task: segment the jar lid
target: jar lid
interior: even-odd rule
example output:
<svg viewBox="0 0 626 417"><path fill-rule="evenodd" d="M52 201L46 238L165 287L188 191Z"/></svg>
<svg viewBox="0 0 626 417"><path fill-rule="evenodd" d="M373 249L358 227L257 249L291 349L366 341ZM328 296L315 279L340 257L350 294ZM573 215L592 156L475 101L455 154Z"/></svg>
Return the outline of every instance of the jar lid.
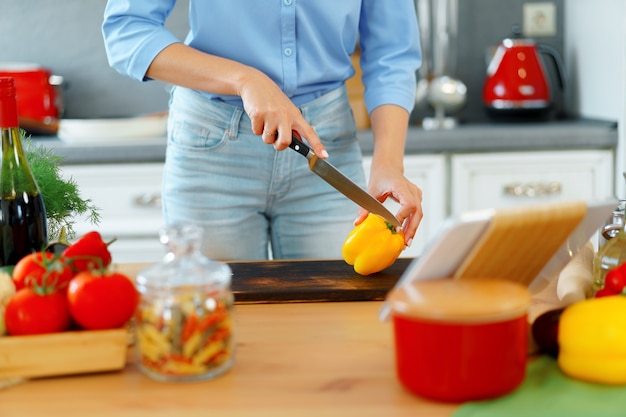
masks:
<svg viewBox="0 0 626 417"><path fill-rule="evenodd" d="M136 279L137 286L140 292L144 292L149 289L186 288L199 286L212 288L217 290L229 288L231 279L232 271L228 265L222 262L214 261L204 256L200 251L203 235L203 229L199 226L191 224L176 224L160 230L161 242L167 247L168 251L162 261L140 271Z"/></svg>
<svg viewBox="0 0 626 417"><path fill-rule="evenodd" d="M508 320L524 315L530 303L530 295L527 288L518 283L499 279L458 279L446 278L437 280L416 281L396 289L389 295L388 300L391 306L392 314L441 322L482 323Z"/></svg>

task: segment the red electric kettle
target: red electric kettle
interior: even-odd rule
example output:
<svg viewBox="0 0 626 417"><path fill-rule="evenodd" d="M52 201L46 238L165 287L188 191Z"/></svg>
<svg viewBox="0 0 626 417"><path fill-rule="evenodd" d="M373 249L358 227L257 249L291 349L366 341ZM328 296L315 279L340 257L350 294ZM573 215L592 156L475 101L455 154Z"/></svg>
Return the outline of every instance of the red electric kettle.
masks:
<svg viewBox="0 0 626 417"><path fill-rule="evenodd" d="M505 39L498 46L487 68L487 74L482 93L483 101L489 115L494 117L505 116L539 117L544 118L548 117L553 106L553 99L548 76L541 59L542 55L550 58L556 70L555 77L562 91L564 84L564 76L562 60L558 52L550 46L537 44L532 39L522 39L520 29L514 26L513 37Z"/></svg>

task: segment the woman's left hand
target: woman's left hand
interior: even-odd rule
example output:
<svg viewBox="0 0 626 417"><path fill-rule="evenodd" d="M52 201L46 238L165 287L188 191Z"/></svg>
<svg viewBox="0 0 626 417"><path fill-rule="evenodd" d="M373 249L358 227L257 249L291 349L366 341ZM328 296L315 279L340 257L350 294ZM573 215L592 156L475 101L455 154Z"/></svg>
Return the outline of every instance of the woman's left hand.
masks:
<svg viewBox="0 0 626 417"><path fill-rule="evenodd" d="M401 223L405 237L405 245L410 246L423 216L422 205L422 190L416 185L409 181L397 167L385 168L378 168L372 167L368 189L368 192L383 203L387 198L391 198L400 204L400 207L395 215ZM361 208L358 213L354 223L358 225L367 217L368 211Z"/></svg>
<svg viewBox="0 0 626 417"><path fill-rule="evenodd" d="M401 204L396 216L402 225L405 238L405 245L410 246L423 216L422 205L422 190L404 176L404 150L409 120L409 113L403 108L393 105L381 105L373 110L370 115L371 126L374 137L374 147L368 192L383 203L387 198L391 198ZM355 220L355 225L361 223L367 216L368 212L364 209L360 209Z"/></svg>

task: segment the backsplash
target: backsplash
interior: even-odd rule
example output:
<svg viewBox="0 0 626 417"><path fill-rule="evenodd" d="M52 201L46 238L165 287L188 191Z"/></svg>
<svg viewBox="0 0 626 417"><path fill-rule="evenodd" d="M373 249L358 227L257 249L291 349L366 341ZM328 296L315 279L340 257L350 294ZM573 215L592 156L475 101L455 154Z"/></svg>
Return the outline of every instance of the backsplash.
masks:
<svg viewBox="0 0 626 417"><path fill-rule="evenodd" d="M64 96L66 118L91 118L131 116L167 110L168 86L156 81L141 83L120 75L108 66L100 29L106 0L65 0L58 2L47 0L0 0L0 61L34 62L49 68L55 73L64 77L66 84ZM481 91L486 69L486 50L511 34L511 27L522 22L522 6L529 0L459 0L458 30L460 35L458 45L457 71L454 75L462 80L468 87L467 104L457 115L462 122L484 121L486 117L481 102ZM188 0L179 0L166 26L182 39L187 31L187 20ZM557 36L540 38L538 42L547 43L563 53L563 0L551 0L557 7ZM416 122L433 112L428 106L420 106L415 109L411 119Z"/></svg>

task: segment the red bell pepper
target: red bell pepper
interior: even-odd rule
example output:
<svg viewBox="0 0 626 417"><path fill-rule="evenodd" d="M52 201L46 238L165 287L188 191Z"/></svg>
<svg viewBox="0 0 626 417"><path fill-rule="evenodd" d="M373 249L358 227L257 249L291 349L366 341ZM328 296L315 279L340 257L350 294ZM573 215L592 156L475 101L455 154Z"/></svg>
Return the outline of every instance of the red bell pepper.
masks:
<svg viewBox="0 0 626 417"><path fill-rule="evenodd" d="M103 269L112 263L112 257L108 247L114 240L110 242L104 242L99 232L92 231L84 235L73 244L66 248L61 255L65 258L69 260L75 271L84 271L92 269Z"/></svg>

